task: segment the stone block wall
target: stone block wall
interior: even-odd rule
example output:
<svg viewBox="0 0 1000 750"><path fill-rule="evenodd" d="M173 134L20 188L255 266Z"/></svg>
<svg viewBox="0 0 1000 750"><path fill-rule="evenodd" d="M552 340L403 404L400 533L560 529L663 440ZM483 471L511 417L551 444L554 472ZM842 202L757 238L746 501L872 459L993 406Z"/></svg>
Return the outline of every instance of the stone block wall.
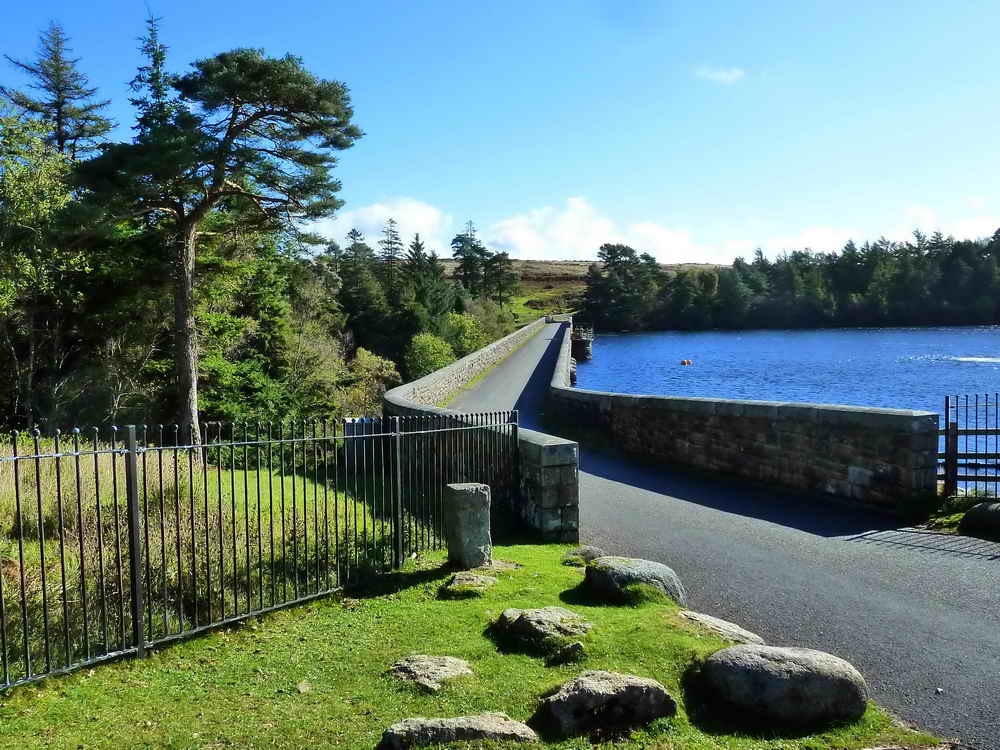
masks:
<svg viewBox="0 0 1000 750"><path fill-rule="evenodd" d="M570 360L568 323L550 388L546 410L546 422L596 431L628 453L649 460L745 478L878 506L892 512L905 512L907 506L936 491L938 415L930 412L817 404L648 396L599 392L569 387Z"/></svg>

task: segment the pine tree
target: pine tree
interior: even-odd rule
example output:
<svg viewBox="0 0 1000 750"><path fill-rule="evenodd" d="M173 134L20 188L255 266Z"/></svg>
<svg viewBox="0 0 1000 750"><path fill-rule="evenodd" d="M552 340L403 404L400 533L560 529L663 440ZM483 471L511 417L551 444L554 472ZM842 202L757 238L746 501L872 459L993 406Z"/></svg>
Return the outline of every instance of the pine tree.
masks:
<svg viewBox="0 0 1000 750"><path fill-rule="evenodd" d="M388 296L395 299L399 297L399 270L400 258L403 252L403 244L398 231L396 221L392 218L388 218L383 229L383 237L379 242L379 254L382 265L381 274L384 287Z"/></svg>
<svg viewBox="0 0 1000 750"><path fill-rule="evenodd" d="M138 110L139 116L135 129L142 134L167 125L175 105L170 93L169 76L165 69L167 49L160 41L159 34L160 18L150 16L147 20L147 35L138 39L141 43L140 51L147 63L139 67L136 75L128 86L138 95L129 99L130 103Z"/></svg>
<svg viewBox="0 0 1000 750"><path fill-rule="evenodd" d="M452 255L458 262L456 274L469 295L478 296L482 295L483 276L483 266L488 253L486 249L476 236L474 225L470 220L466 226L466 231L455 236L451 243Z"/></svg>
<svg viewBox="0 0 1000 750"><path fill-rule="evenodd" d="M519 279L518 275L513 271L513 264L508 252L497 252L489 255L484 262L483 271L483 284L485 294L492 299L501 307L505 306L509 301L515 290Z"/></svg>
<svg viewBox="0 0 1000 750"><path fill-rule="evenodd" d="M350 147L363 133L351 121L353 113L347 88L343 83L318 79L296 57L268 58L259 50L237 49L194 62L190 73L169 79L179 103L167 122L130 144L121 143L103 148L101 155L81 166L80 177L110 225L126 216L155 213L170 229L174 247L174 350L178 397L178 421L198 433L198 346L193 304L196 260L208 226L221 213L238 213L244 229L286 233L304 240L321 241L300 231L303 222L328 216L343 203L336 196L341 184L333 178L334 151Z"/></svg>
<svg viewBox="0 0 1000 750"><path fill-rule="evenodd" d="M403 265L405 275L411 282L426 272L428 263L428 256L424 244L420 238L419 233L416 233L408 248L407 255Z"/></svg>
<svg viewBox="0 0 1000 750"><path fill-rule="evenodd" d="M70 58L69 39L60 25L54 22L40 35L37 59L33 62L26 62L5 56L10 63L28 75L31 80L28 87L42 93L37 99L27 93L10 87L0 86L0 93L22 110L36 116L52 128L48 141L60 153L74 159L95 150L97 141L113 128L112 121L98 114L110 104L110 100L92 101L97 89L89 86L88 77L76 68L79 58Z"/></svg>

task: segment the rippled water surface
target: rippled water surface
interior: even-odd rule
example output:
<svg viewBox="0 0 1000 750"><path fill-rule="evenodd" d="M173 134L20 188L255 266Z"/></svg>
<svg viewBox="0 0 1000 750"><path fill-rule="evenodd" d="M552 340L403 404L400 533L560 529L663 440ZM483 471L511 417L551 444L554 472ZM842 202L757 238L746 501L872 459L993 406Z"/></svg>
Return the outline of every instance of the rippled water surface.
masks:
<svg viewBox="0 0 1000 750"><path fill-rule="evenodd" d="M599 334L593 345L594 359L578 365L578 387L597 390L631 393L844 404L941 411L945 394L1000 392L1000 326L972 327L847 329L678 333ZM694 361L690 367L679 364L684 358Z"/></svg>

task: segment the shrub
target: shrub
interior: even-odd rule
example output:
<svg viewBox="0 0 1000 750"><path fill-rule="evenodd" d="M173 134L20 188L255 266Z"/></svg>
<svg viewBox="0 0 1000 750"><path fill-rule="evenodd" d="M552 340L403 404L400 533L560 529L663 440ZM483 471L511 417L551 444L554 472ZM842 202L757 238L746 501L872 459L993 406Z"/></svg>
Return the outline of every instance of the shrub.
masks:
<svg viewBox="0 0 1000 750"><path fill-rule="evenodd" d="M452 312L447 314L445 323L442 327L442 336L451 346L454 352L458 357L462 357L484 346L489 342L489 338L486 334L480 321L469 313L458 313Z"/></svg>
<svg viewBox="0 0 1000 750"><path fill-rule="evenodd" d="M412 379L418 378L443 367L455 361L455 354L448 342L430 333L420 333L413 337L407 349L404 359L405 366L409 376Z"/></svg>

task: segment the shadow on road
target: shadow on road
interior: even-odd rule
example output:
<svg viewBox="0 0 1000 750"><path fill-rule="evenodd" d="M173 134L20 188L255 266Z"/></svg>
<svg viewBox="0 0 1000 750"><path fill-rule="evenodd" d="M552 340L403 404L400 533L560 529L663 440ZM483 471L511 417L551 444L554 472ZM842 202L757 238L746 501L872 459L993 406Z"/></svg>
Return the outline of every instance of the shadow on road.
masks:
<svg viewBox="0 0 1000 750"><path fill-rule="evenodd" d="M705 475L671 467L658 467L632 460L624 456L581 448L581 472L647 491L733 514L756 518L825 537L857 535L866 532L897 529L898 520L884 514L837 503L830 498L767 487L744 481Z"/></svg>
<svg viewBox="0 0 1000 750"><path fill-rule="evenodd" d="M551 336L546 349L517 400L514 408L518 410L520 426L529 429L543 431L542 416L544 412L546 397L560 349L562 325ZM546 336L548 332L544 332L538 335Z"/></svg>
<svg viewBox="0 0 1000 750"><path fill-rule="evenodd" d="M872 531L849 538L848 541L891 547L901 547L951 556L970 557L979 559L1000 561L1000 543L970 537L916 529L905 528L885 531Z"/></svg>

